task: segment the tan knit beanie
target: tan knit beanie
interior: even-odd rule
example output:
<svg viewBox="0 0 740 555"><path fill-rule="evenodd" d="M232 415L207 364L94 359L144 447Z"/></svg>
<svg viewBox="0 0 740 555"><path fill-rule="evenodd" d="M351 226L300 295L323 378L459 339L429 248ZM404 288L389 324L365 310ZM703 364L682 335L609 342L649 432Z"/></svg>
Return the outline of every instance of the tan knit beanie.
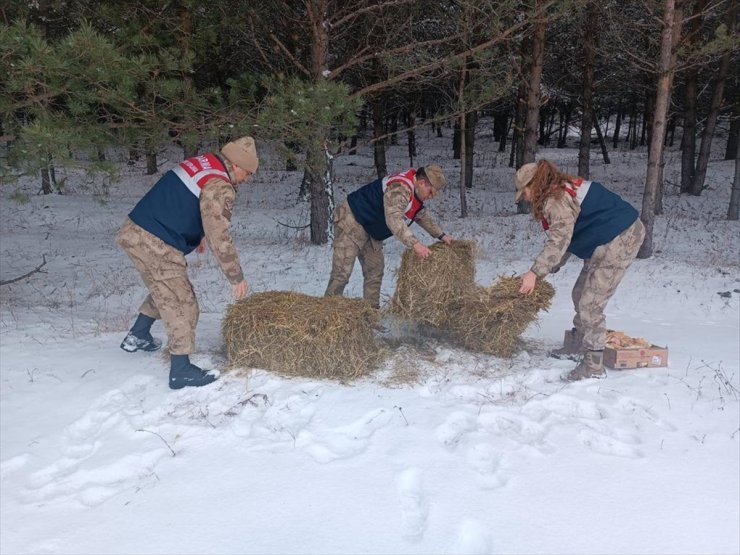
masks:
<svg viewBox="0 0 740 555"><path fill-rule="evenodd" d="M246 136L228 143L221 149L221 153L232 163L253 174L257 170L259 163L254 138Z"/></svg>

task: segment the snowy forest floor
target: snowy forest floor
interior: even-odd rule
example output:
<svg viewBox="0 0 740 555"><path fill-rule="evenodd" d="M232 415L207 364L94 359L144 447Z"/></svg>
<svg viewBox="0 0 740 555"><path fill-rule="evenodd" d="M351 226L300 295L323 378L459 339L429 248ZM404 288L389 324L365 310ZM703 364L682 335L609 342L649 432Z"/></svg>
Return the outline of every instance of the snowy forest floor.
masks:
<svg viewBox="0 0 740 555"><path fill-rule="evenodd" d="M553 307L524 333L525 349L510 360L480 355L428 339L403 343L377 372L351 385L307 379L287 379L258 368L224 375L210 387L173 392L167 388L167 365L159 354L125 353L118 346L145 294L143 283L113 237L128 212L159 176L122 164L120 179L102 196L102 186L68 173L64 195L37 196L37 181L5 185L0 193L0 280L14 279L46 261L43 271L0 289L0 553L740 553L740 226L725 220L735 162L712 159L701 197L678 196L680 152L667 152L665 211L655 222L653 258L635 261L607 309L608 326L670 348L668 368L610 371L608 379L566 384L559 379L574 363L547 357L572 323L571 289L581 265L574 260L548 279L557 289ZM429 207L448 234L478 243L477 282L487 285L498 277L526 272L546 238L530 216L516 214L509 161L484 132L478 138L474 185L467 193L469 217L459 218L459 162L451 159L451 139L423 131L417 165L440 163L451 184ZM291 290L321 296L330 274L331 245L312 246L296 227L308 223L308 205L296 200L302 172L283 172L283 162L263 147L263 163L255 179L239 191L231 229L252 291ZM196 364L223 368L220 328L231 291L210 253L189 255L190 274L201 306ZM590 173L640 209L646 162L645 151L617 150L607 166L593 153ZM371 148L362 143L358 155L336 158L336 201L374 178ZM403 245L387 240L383 303L391 297ZM543 149L537 156L552 159L566 172L577 173L576 149ZM406 146L389 147L388 171L407 169ZM362 275L357 267L345 294L361 297ZM162 173L179 161L179 152L160 160ZM433 241L416 226L415 232L426 243ZM162 324L155 324L154 334L164 338Z"/></svg>

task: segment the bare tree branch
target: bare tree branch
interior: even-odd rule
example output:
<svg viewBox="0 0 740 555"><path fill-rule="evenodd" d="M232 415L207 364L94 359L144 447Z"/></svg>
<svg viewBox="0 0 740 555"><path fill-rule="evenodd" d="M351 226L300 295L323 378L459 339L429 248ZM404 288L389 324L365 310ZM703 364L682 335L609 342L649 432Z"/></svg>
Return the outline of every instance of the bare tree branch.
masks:
<svg viewBox="0 0 740 555"><path fill-rule="evenodd" d="M532 20L539 18L551 6L556 3L556 0L549 0L540 7L537 11L532 14L531 19L525 19L510 27L491 39L466 50L451 56L433 61L427 64L399 74L384 81L372 84L356 91L349 96L352 98L361 96L387 88L391 85L398 83L425 73L431 70L449 66L455 62L462 60L469 55L477 53L503 41L524 27L530 24Z"/></svg>
<svg viewBox="0 0 740 555"><path fill-rule="evenodd" d="M385 2L366 6L338 19L335 21L330 21L330 25L333 27L337 27L362 15L373 11L385 9L395 6L398 6L415 2L417 0L392 0L394 1Z"/></svg>
<svg viewBox="0 0 740 555"><path fill-rule="evenodd" d="M311 224L310 223L302 226L295 226L287 224L284 223L278 220L273 218L274 221L280 225L281 225L288 228L297 230L301 230L309 228Z"/></svg>
<svg viewBox="0 0 740 555"><path fill-rule="evenodd" d="M42 263L33 270L21 276L8 280L0 281L0 286L9 284L17 282L26 278L36 273L47 273L41 270L46 263L45 255L42 255Z"/></svg>
<svg viewBox="0 0 740 555"><path fill-rule="evenodd" d="M332 70L328 79L334 79L342 72L350 68L360 64L379 55L386 56L396 55L430 46L451 42L460 39L463 35L460 33L452 36L420 42L413 42L394 49L386 50L379 52L374 52L361 56L354 57L346 63Z"/></svg>
<svg viewBox="0 0 740 555"><path fill-rule="evenodd" d="M311 77L310 71L298 60L294 57L283 43L279 39L274 33L270 32L269 36L278 47L293 63L298 69L300 71L307 76Z"/></svg>

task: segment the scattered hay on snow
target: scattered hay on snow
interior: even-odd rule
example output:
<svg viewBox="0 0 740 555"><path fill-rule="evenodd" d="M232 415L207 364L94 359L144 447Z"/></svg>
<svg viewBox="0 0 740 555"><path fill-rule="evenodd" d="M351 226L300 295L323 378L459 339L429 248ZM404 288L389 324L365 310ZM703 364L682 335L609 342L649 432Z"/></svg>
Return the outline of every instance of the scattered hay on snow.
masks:
<svg viewBox="0 0 740 555"><path fill-rule="evenodd" d="M427 330L431 336L444 338L455 344L470 350L510 358L518 349L520 336L541 310L547 310L554 295L554 288L545 280L538 280L534 291L529 295L519 294L520 279L516 277L501 277L490 288L475 285L474 243L469 241L454 241L450 246L440 243L432 245L433 254L425 260L420 259L410 250L404 252L397 277L397 287L388 310L393 317L417 322L421 331Z"/></svg>
<svg viewBox="0 0 740 555"><path fill-rule="evenodd" d="M468 349L501 357L512 357L518 349L520 337L530 323L536 319L539 311L549 309L554 293L552 285L543 280L538 280L533 292L527 296L518 292L522 281L516 277L501 277L491 287L476 287L467 291L451 303L450 310L451 317L445 327L452 341Z"/></svg>
<svg viewBox="0 0 740 555"><path fill-rule="evenodd" d="M381 363L383 355L373 333L379 318L378 312L365 301L338 296L328 297L315 297L293 292L272 291L255 294L235 302L228 309L222 327L229 365L233 367L255 367L267 369L284 375L331 379L346 381L366 375Z"/></svg>

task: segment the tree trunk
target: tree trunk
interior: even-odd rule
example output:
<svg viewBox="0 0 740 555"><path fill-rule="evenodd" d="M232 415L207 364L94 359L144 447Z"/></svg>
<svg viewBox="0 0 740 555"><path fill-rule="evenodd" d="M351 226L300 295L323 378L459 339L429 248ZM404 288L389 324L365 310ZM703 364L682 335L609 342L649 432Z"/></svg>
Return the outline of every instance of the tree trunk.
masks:
<svg viewBox="0 0 740 555"><path fill-rule="evenodd" d="M314 130L307 151L307 165L310 175L310 239L312 244L325 244L332 235L332 222L330 217L333 207L333 183L331 179L331 160L328 154L327 146L329 130L320 128ZM328 56L329 44L327 20L327 8L328 0L308 0L304 3L307 8L307 23L311 30L311 75L314 81L318 83L325 79L324 73L328 65Z"/></svg>
<svg viewBox="0 0 740 555"><path fill-rule="evenodd" d="M398 115L395 111L388 119L389 123L388 128L390 134L389 139L389 144L392 146L398 145Z"/></svg>
<svg viewBox="0 0 740 555"><path fill-rule="evenodd" d="M636 95L633 95L631 104L630 121L628 130L629 146L630 150L636 149L637 145L637 99Z"/></svg>
<svg viewBox="0 0 740 555"><path fill-rule="evenodd" d="M685 104L683 133L681 147L681 178L680 193L687 193L690 189L694 178L695 168L694 164L696 149L696 125L697 115L696 111L697 97L697 72L696 68L689 68L686 73L685 81Z"/></svg>
<svg viewBox="0 0 740 555"><path fill-rule="evenodd" d="M296 163L296 158L300 151L300 144L296 141L286 141L285 144L286 150L290 152L288 154L286 157L286 162L285 171L295 171L299 168Z"/></svg>
<svg viewBox="0 0 740 555"><path fill-rule="evenodd" d="M598 119L598 117L595 113L593 119L594 123L594 127L596 131L598 140L601 148L603 159L605 164L610 164L610 160L603 134L602 133Z"/></svg>
<svg viewBox="0 0 740 555"><path fill-rule="evenodd" d="M686 193L690 190L695 174L696 142L697 109L698 87L698 69L692 66L686 70L685 79L685 91L683 127L683 132L681 146L681 176L680 193ZM703 13L708 0L696 0L693 11L686 30L686 47L690 52L695 48L703 23Z"/></svg>
<svg viewBox="0 0 740 555"><path fill-rule="evenodd" d="M465 131L464 135L465 141L465 152L464 156L465 164L465 187L469 189L473 186L474 155L475 139L475 131L478 119L476 112L469 112L465 117Z"/></svg>
<svg viewBox="0 0 740 555"><path fill-rule="evenodd" d="M456 117L453 129L453 159L457 160L461 159L461 124L460 122L461 116Z"/></svg>
<svg viewBox="0 0 740 555"><path fill-rule="evenodd" d="M588 179L590 173L590 151L591 135L593 124L593 90L594 68L596 59L597 37L597 9L594 2L590 2L587 8L586 21L583 26L584 36L584 52L582 94L582 114L578 161L578 176Z"/></svg>
<svg viewBox="0 0 740 555"><path fill-rule="evenodd" d="M613 147L615 150L618 148L618 144L620 131L622 120L622 115L623 109L621 96L618 102L616 117L615 126L613 137Z"/></svg>
<svg viewBox="0 0 740 555"><path fill-rule="evenodd" d="M458 139L460 164L460 175L459 188L461 215L462 219L467 217L466 184L467 169L466 165L468 160L466 153L466 127L467 120L465 110L465 86L467 79L467 60L465 60L460 74L458 86L458 104L460 112L458 119L459 123Z"/></svg>
<svg viewBox="0 0 740 555"><path fill-rule="evenodd" d="M740 208L740 142L736 142L735 161L735 170L730 201L728 209L727 219L735 221L739 220Z"/></svg>
<svg viewBox="0 0 740 555"><path fill-rule="evenodd" d="M656 192L655 200L654 215L663 215L663 199L665 186L664 181L665 155L665 143L664 148L661 154L661 158L659 166L658 180L658 184Z"/></svg>
<svg viewBox="0 0 740 555"><path fill-rule="evenodd" d="M710 106L701 140L694 178L689 193L698 196L704 188L706 173L711 149L711 145L724 94L724 87L731 59L731 52L727 52L721 58L714 85L713 93ZM733 36L735 27L735 12L737 4L733 4L729 9L727 25L729 36Z"/></svg>
<svg viewBox="0 0 740 555"><path fill-rule="evenodd" d="M157 153L149 149L146 154L146 175L152 175L156 174L158 170L157 157Z"/></svg>
<svg viewBox="0 0 740 555"><path fill-rule="evenodd" d="M674 119L673 113L668 119L666 128L663 132L663 148L660 154L660 159L654 210L655 216L663 214L663 199L665 187L664 179L665 159L665 150L667 143L667 138L668 130ZM674 20L676 23L673 30L671 52L671 69L676 67L678 45L681 41L681 27L683 20L683 2L678 0L675 9ZM668 109L670 112L670 89L669 91ZM672 77L670 86L672 89L673 83L673 79ZM654 98L657 94L650 96Z"/></svg>
<svg viewBox="0 0 740 555"><path fill-rule="evenodd" d="M523 137L526 120L527 100L527 83L522 79L517 87L515 105L515 117L509 165L510 167L519 168L523 164L524 148L524 142ZM520 44L521 62L520 72L522 76L528 76L531 72L531 65L533 60L530 56L532 52L533 35L525 34ZM522 203L518 203L518 213L528 213L528 208Z"/></svg>
<svg viewBox="0 0 740 555"><path fill-rule="evenodd" d="M416 121L416 114L412 111L408 113L407 124L407 139L408 153L410 162L410 166L413 167L415 158L417 153L416 144L416 133L415 129Z"/></svg>
<svg viewBox="0 0 740 555"><path fill-rule="evenodd" d="M666 146L672 147L674 143L675 136L676 122L676 117L674 113L669 120L667 137L666 138Z"/></svg>
<svg viewBox="0 0 740 555"><path fill-rule="evenodd" d="M568 130L570 126L571 117L572 113L572 104L569 102L563 106L561 114L562 114L561 120L558 140L557 144L557 148L563 148L567 147L567 138Z"/></svg>
<svg viewBox="0 0 740 555"><path fill-rule="evenodd" d="M544 13L535 24L531 46L532 50L532 58L527 85L526 124L524 132L523 149L521 164L534 162L537 149L540 109L540 88L542 76L547 19ZM541 1L537 0L535 9L539 10L541 6Z"/></svg>
<svg viewBox="0 0 740 555"><path fill-rule="evenodd" d="M523 135L522 131L525 121L526 106L524 92L524 84L519 87L518 101L516 105L516 111L514 129L512 136L512 140L509 166L517 169L522 166L523 150ZM522 214L528 214L530 210L529 202L521 201L517 203L517 213Z"/></svg>
<svg viewBox="0 0 740 555"><path fill-rule="evenodd" d="M140 151L135 144L129 148L129 153L127 163L128 166L132 166L136 164L136 163L140 158Z"/></svg>
<svg viewBox="0 0 740 555"><path fill-rule="evenodd" d="M322 152L317 147L311 149L307 156L307 169L309 181L310 201L310 242L317 245L327 243L332 234L330 215L333 209L333 183L331 179L331 167L328 163L329 159L326 151Z"/></svg>
<svg viewBox="0 0 740 555"><path fill-rule="evenodd" d="M551 109L547 109L541 108L540 113L540 128L538 141L538 145L545 147L549 146L550 138L553 131L555 111Z"/></svg>
<svg viewBox="0 0 740 555"><path fill-rule="evenodd" d="M740 134L740 112L737 101L733 106L733 110L725 153L724 159L728 160L736 158L737 154L738 139Z"/></svg>
<svg viewBox="0 0 740 555"><path fill-rule="evenodd" d="M647 258L653 255L653 231L654 227L656 194L658 189L659 167L664 147L664 139L666 128L666 119L669 105L673 74L672 62L674 37L680 35L680 19L676 18L675 0L665 0L660 54L658 68L659 73L657 81L654 112L645 187L643 197L641 217L646 229L646 235L638 254L638 258Z"/></svg>
<svg viewBox="0 0 740 555"><path fill-rule="evenodd" d="M493 130L493 135L494 141L499 143L505 142L508 129L508 114L506 110L501 109L497 109L494 113Z"/></svg>
<svg viewBox="0 0 740 555"><path fill-rule="evenodd" d="M650 143L652 130L652 118L654 109L655 93L656 86L654 86L652 91L650 90L646 91L645 100L643 107L643 110L641 126L640 141L639 145L644 146Z"/></svg>
<svg viewBox="0 0 740 555"><path fill-rule="evenodd" d="M312 177L311 173L308 168L309 167L304 167L304 171L299 189L298 200L301 201L305 201L309 200L311 187Z"/></svg>
<svg viewBox="0 0 740 555"><path fill-rule="evenodd" d="M498 152L506 152L506 147L507 139L510 126L510 120L506 111L503 116L498 116L503 123L503 127L500 132L498 140L499 142Z"/></svg>
<svg viewBox="0 0 740 555"><path fill-rule="evenodd" d="M45 195L51 194L53 191L51 183L51 176L48 165L47 167L42 168L40 172L41 176L42 192Z"/></svg>
<svg viewBox="0 0 740 555"><path fill-rule="evenodd" d="M378 179L387 175L387 171L385 145L385 139L379 139L384 133L384 105L382 101L376 99L371 104L372 108L373 134L375 140L373 144L374 163Z"/></svg>
<svg viewBox="0 0 740 555"><path fill-rule="evenodd" d="M512 120L512 133L509 157L509 167L515 167L516 155L516 146L519 139L520 132L519 131L519 126L522 122L523 118L521 114L522 110L522 102L520 102L520 97L518 93L515 98L514 113ZM519 94L521 91L521 85L518 90Z"/></svg>

